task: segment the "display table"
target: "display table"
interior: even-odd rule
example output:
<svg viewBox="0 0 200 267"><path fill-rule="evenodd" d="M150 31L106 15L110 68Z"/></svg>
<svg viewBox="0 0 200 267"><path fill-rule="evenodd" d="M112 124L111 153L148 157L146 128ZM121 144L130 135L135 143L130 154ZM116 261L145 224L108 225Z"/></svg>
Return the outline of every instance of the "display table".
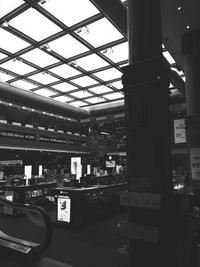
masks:
<svg viewBox="0 0 200 267"><path fill-rule="evenodd" d="M117 211L121 210L120 201L120 192L127 189L127 183L120 183L122 184L103 185L99 185L88 187L84 187L80 188L70 187L58 188L52 189L52 194L56 195L57 201L57 214L56 223L63 224L72 226L77 227L103 217Z"/></svg>
<svg viewBox="0 0 200 267"><path fill-rule="evenodd" d="M56 187L57 183L55 182L43 182L38 184L30 185L20 185L16 186L8 185L4 185L3 184L2 189L5 193L5 199L12 201L14 201L17 203L32 203L47 196L51 194L51 189ZM5 207L4 212L5 214L9 214L12 215L17 212L11 208Z"/></svg>

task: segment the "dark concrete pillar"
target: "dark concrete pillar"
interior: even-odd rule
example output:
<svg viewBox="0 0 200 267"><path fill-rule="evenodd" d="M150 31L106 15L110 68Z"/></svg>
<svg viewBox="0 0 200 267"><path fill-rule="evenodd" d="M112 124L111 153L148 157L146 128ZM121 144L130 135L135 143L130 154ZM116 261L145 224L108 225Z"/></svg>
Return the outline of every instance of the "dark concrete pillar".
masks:
<svg viewBox="0 0 200 267"><path fill-rule="evenodd" d="M127 144L128 172L128 184L130 195L130 202L128 218L129 222L127 226L130 244L130 251L129 249L131 267L138 267L155 266L153 267L177 266L174 253L173 230L172 198L173 194L172 190L171 167L170 138L169 84L168 73L164 66L162 58L160 7L160 0L151 1L143 0L128 0L128 25L129 47L129 61L130 65L124 68L122 80L124 85Z"/></svg>
<svg viewBox="0 0 200 267"><path fill-rule="evenodd" d="M200 29L195 30L184 33L181 38L182 44L182 51L184 63L184 71L186 79L186 105L187 109L186 124L186 133L188 156L189 176L189 180L192 186L195 195L199 195L198 185L196 188L196 183L198 184L200 180L200 174L199 170L200 162ZM194 262L194 266L197 266L198 252L197 246L198 232L192 236L190 244L190 248L192 256ZM197 229L199 229L199 223L198 219L193 218L191 221L193 225L197 224Z"/></svg>
<svg viewBox="0 0 200 267"><path fill-rule="evenodd" d="M187 115L191 115L200 114L200 29L199 29L185 33L182 37L182 51L184 62L184 71L186 78L186 95L187 111Z"/></svg>

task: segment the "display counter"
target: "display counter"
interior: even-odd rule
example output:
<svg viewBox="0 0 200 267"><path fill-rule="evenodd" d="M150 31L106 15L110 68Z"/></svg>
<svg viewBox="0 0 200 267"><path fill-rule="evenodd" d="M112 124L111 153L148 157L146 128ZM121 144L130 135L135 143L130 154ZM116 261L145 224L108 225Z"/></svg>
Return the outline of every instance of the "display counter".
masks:
<svg viewBox="0 0 200 267"><path fill-rule="evenodd" d="M4 185L3 184L2 189L5 193L5 199L12 201L14 201L17 203L35 203L39 200L42 199L51 194L51 189L56 187L57 183L55 182L43 182L38 184L30 185L20 185L16 186L10 185ZM12 215L16 213L17 212L10 208L5 208L4 213Z"/></svg>
<svg viewBox="0 0 200 267"><path fill-rule="evenodd" d="M70 226L74 227L78 227L86 223L89 223L95 220L120 210L122 208L120 205L120 192L127 190L127 183L119 183L121 184L103 185L96 185L89 187L80 187L82 188L68 187L58 188L52 189L52 194L56 197L57 201L57 208L56 223Z"/></svg>

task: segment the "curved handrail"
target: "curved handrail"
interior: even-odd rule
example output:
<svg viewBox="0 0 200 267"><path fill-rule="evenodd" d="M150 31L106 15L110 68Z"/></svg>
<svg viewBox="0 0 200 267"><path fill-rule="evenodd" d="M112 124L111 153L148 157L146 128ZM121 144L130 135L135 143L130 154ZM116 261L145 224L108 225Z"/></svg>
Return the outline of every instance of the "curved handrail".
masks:
<svg viewBox="0 0 200 267"><path fill-rule="evenodd" d="M36 255L42 254L48 247L50 245L52 238L52 227L50 219L48 213L41 207L35 206L28 204L24 204L18 203L0 198L0 203L2 203L4 205L9 207L21 209L21 210L34 211L39 214L42 215L43 221L44 219L45 231L45 235L43 243L38 246L34 248L33 249L32 253Z"/></svg>

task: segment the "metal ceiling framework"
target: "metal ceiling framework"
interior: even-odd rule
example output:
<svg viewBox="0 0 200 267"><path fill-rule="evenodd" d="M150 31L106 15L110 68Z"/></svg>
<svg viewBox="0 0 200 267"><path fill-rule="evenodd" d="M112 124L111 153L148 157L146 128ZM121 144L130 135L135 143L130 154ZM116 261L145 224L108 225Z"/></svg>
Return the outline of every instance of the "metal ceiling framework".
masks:
<svg viewBox="0 0 200 267"><path fill-rule="evenodd" d="M62 20L62 16L56 16L50 7L56 0L12 0L16 8L10 9L7 13L4 9L10 1L1 0L5 2L2 6L5 14L0 13L0 39L2 34L10 35L23 42L22 49L14 49L16 43L9 43L9 48L0 46L0 78L7 85L0 85L0 97L8 101L10 100L20 102L24 99L23 105L34 105L34 107L42 108L57 112L68 114L75 117L86 117L90 111L94 113L97 105L104 110L117 109L121 106L117 104L115 109L115 102L123 104L123 96L121 80L121 67L128 64L127 27L127 20L126 7L122 2L114 0L80 0L91 6L93 14L73 23L69 25ZM21 23L23 24L23 16L30 11L34 14L28 18L34 26L38 17L56 28L55 32L43 38L35 38L25 31L20 30L26 27L17 23L22 17ZM82 47L82 52L67 56L54 45L64 38L71 38L76 43ZM107 28L102 28L100 33L94 23L101 23L103 20L112 30L114 35L107 39L110 40L97 44L89 37L91 29L97 34L103 37L107 33ZM171 82L184 96L184 82L178 74L173 71L171 76ZM40 58L31 58L26 56L36 50L50 59L50 64L44 64L39 62ZM87 59L88 56L96 57L90 66L78 63ZM25 83L28 87L23 90L17 89L14 85L20 87L19 82ZM64 0L59 0L60 10L65 10ZM80 79L89 78L88 84L81 85ZM66 69L66 73L61 72L59 74L55 69L60 67ZM45 92L49 93L49 98L43 97L46 94L41 95L38 92ZM25 66L22 72L16 66ZM168 63L169 68L175 66L175 63ZM65 101L58 102L58 99L63 97ZM119 51L127 51L121 56ZM77 0L72 0L73 4L77 4ZM121 57L115 58L118 52ZM163 47L163 54L167 49ZM95 67L97 61L101 63ZM72 48L66 47L65 51ZM47 77L47 82L42 81ZM109 104L106 109L105 103ZM113 71L114 75L108 73ZM14 63L15 67L10 66ZM78 4L75 8L79 8ZM170 89L174 89L173 85Z"/></svg>

